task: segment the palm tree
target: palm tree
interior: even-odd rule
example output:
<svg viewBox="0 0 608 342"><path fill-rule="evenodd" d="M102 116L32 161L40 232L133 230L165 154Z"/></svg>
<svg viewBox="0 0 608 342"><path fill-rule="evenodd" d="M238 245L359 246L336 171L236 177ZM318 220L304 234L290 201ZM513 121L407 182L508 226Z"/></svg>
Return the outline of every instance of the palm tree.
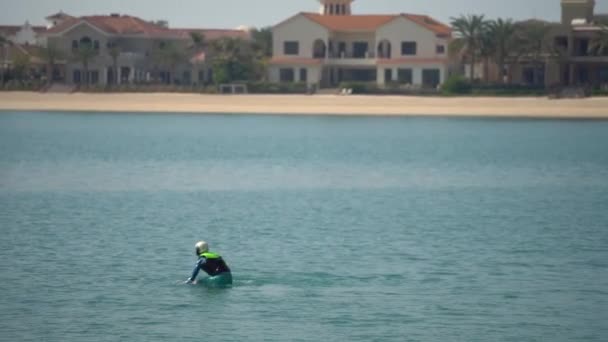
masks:
<svg viewBox="0 0 608 342"><path fill-rule="evenodd" d="M31 63L31 59L30 55L24 53L20 53L14 58L13 65L15 78L22 82L28 75Z"/></svg>
<svg viewBox="0 0 608 342"><path fill-rule="evenodd" d="M199 53L203 52L206 48L208 44L206 40L204 35L198 32L190 32L190 36L192 41L192 44L191 48L193 51L194 58L191 61L194 71L193 76L194 74L195 79L198 79L199 70L200 62L195 59Z"/></svg>
<svg viewBox="0 0 608 342"><path fill-rule="evenodd" d="M77 60L82 63L84 74L84 82L85 86L89 86L89 64L91 60L97 55L97 51L94 48L92 42L88 41L81 41L77 49L73 52L74 56L73 57Z"/></svg>
<svg viewBox="0 0 608 342"><path fill-rule="evenodd" d="M460 42L454 44L460 44L461 48L460 53L466 56L468 56L471 64L470 75L471 82L474 80L474 68L476 61L476 55L479 54L482 41L483 33L487 25L487 21L485 21L483 15L470 15L466 16L461 16L458 18L452 18L452 26L457 34L459 35L458 39Z"/></svg>
<svg viewBox="0 0 608 342"><path fill-rule="evenodd" d="M153 59L157 65L162 66L169 68L169 83L173 84L174 79L174 75L176 67L181 63L185 61L185 55L183 51L174 43L169 41L162 41L157 44L155 49L153 53Z"/></svg>
<svg viewBox="0 0 608 342"><path fill-rule="evenodd" d="M590 54L601 56L602 55L608 55L608 21L604 22L597 23L600 28L590 42L588 49Z"/></svg>
<svg viewBox="0 0 608 342"><path fill-rule="evenodd" d="M254 67L256 78L266 80L267 74L268 76L267 70L269 62L272 57L273 42L272 33L272 28L268 27L259 29L255 29L251 32L253 41L252 46L255 60Z"/></svg>
<svg viewBox="0 0 608 342"><path fill-rule="evenodd" d="M509 52L514 48L515 36L515 25L511 19L504 20L500 18L499 19L490 21L487 28L487 35L491 48L491 55L498 68L499 78L502 83L503 80L503 73L506 63L506 59L509 55Z"/></svg>
<svg viewBox="0 0 608 342"><path fill-rule="evenodd" d="M5 77L6 68L5 64L7 63L7 57L8 53L7 46L10 46L11 42L6 38L4 36L0 35L0 46L2 46L2 50L3 54L2 59L2 69L0 72L0 85L4 85Z"/></svg>
<svg viewBox="0 0 608 342"><path fill-rule="evenodd" d="M273 43L272 30L271 26L259 29L255 29L251 32L253 41L253 48L256 53L256 55L266 57L272 57L272 45Z"/></svg>
<svg viewBox="0 0 608 342"><path fill-rule="evenodd" d="M108 53L112 59L113 67L112 65L113 73L113 81L114 85L118 85L118 79L119 75L118 66L118 58L122 50L118 40L113 40L109 42L108 43Z"/></svg>
<svg viewBox="0 0 608 342"><path fill-rule="evenodd" d="M54 44L48 43L46 47L40 49L41 57L46 61L47 65L47 81L49 85L53 83L53 71L55 68L58 59L62 58L63 54L62 51L57 48Z"/></svg>
<svg viewBox="0 0 608 342"><path fill-rule="evenodd" d="M214 79L215 83L223 83L249 79L252 73L255 68L254 63L255 59L250 44L242 39L226 37L212 41L210 48L210 53L212 56L212 61L214 72Z"/></svg>
<svg viewBox="0 0 608 342"><path fill-rule="evenodd" d="M207 47L207 42L204 35L198 32L190 32L190 37L192 41L192 49L197 52L199 52L203 50Z"/></svg>
<svg viewBox="0 0 608 342"><path fill-rule="evenodd" d="M525 57L530 60L534 68L534 84L541 84L540 76L544 61L548 54L551 54L547 40L550 27L546 22L540 21L532 20L516 24L517 45L519 49L519 55Z"/></svg>

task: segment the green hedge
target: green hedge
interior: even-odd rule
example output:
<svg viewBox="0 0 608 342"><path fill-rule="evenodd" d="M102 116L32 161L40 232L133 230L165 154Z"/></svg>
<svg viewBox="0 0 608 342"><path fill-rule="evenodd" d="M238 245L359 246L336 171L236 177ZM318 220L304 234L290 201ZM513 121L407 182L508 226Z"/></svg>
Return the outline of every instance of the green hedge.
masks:
<svg viewBox="0 0 608 342"><path fill-rule="evenodd" d="M591 91L591 95L593 96L600 97L604 97L608 96L608 88L600 89L602 88L596 88Z"/></svg>
<svg viewBox="0 0 608 342"><path fill-rule="evenodd" d="M385 87L379 87L376 82L342 82L339 86L340 89L352 89L353 94L383 95L407 95L420 96L437 95L438 93L437 89L414 87L407 87L403 84L395 82L388 83Z"/></svg>
<svg viewBox="0 0 608 342"><path fill-rule="evenodd" d="M282 83L260 82L249 82L246 83L249 93L258 94L303 94L308 92L310 87L305 83Z"/></svg>
<svg viewBox="0 0 608 342"><path fill-rule="evenodd" d="M544 85L538 86L529 85L509 84L480 84L474 86L472 90L472 95L485 96L546 96L549 92Z"/></svg>
<svg viewBox="0 0 608 342"><path fill-rule="evenodd" d="M155 85L133 84L125 84L121 85L108 85L104 86L100 85L80 86L75 90L79 92L96 93L192 93L211 94L215 94L218 92L216 86L190 86L168 85Z"/></svg>
<svg viewBox="0 0 608 342"><path fill-rule="evenodd" d="M443 85L441 90L444 95L452 95L471 94L473 89L471 83L466 79L458 75L454 75L449 77Z"/></svg>
<svg viewBox="0 0 608 342"><path fill-rule="evenodd" d="M22 82L18 81L8 81L4 85L0 85L0 90L7 91L39 91L43 89L44 85L42 82L36 81L26 81Z"/></svg>

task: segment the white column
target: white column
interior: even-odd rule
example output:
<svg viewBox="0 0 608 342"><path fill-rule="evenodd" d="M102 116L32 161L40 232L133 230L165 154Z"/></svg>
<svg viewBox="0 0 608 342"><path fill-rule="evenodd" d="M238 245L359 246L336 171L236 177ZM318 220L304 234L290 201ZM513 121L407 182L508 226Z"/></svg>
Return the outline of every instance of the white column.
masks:
<svg viewBox="0 0 608 342"><path fill-rule="evenodd" d="M440 84L446 83L445 82L447 78L448 68L448 66L446 65L444 65L439 68L440 72Z"/></svg>
<svg viewBox="0 0 608 342"><path fill-rule="evenodd" d="M420 86L422 85L422 68L418 67L413 67L412 70L412 79L413 85Z"/></svg>
<svg viewBox="0 0 608 342"><path fill-rule="evenodd" d="M100 85L104 86L107 85L107 67L103 67L100 72L101 74L99 78L100 78Z"/></svg>

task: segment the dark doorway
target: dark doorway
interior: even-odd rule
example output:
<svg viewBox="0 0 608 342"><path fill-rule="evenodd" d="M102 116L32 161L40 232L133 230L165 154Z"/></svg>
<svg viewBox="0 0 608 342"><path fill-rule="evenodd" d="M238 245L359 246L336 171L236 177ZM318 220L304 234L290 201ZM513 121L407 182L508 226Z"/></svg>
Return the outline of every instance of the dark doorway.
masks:
<svg viewBox="0 0 608 342"><path fill-rule="evenodd" d="M436 88L440 83L440 70L438 69L424 69L422 75L422 79L423 87L428 88Z"/></svg>

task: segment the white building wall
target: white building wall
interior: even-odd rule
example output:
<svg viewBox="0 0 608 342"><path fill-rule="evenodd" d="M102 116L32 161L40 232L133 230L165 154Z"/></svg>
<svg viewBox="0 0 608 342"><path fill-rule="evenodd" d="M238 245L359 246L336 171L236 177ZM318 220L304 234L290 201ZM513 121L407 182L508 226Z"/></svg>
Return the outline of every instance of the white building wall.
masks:
<svg viewBox="0 0 608 342"><path fill-rule="evenodd" d="M376 33L376 42L379 43L383 40L388 40L391 44L391 58L447 58L448 40L444 38L438 38L435 32L431 31L426 28L403 17L400 17L379 28ZM415 41L417 44L417 53L415 56L411 55L401 56L401 44L405 41ZM436 45L444 45L444 54L437 54Z"/></svg>
<svg viewBox="0 0 608 342"><path fill-rule="evenodd" d="M10 37L10 40L15 43L20 45L27 44L33 45L37 44L37 36L35 32L31 26L27 21L14 36Z"/></svg>
<svg viewBox="0 0 608 342"><path fill-rule="evenodd" d="M303 15L299 15L278 26L273 29L273 52L274 57L288 57L313 58L313 48L314 42L318 39L320 39L327 43L328 39L328 30L316 23L310 20ZM293 55L284 55L284 41L299 41L299 53L297 56Z"/></svg>

